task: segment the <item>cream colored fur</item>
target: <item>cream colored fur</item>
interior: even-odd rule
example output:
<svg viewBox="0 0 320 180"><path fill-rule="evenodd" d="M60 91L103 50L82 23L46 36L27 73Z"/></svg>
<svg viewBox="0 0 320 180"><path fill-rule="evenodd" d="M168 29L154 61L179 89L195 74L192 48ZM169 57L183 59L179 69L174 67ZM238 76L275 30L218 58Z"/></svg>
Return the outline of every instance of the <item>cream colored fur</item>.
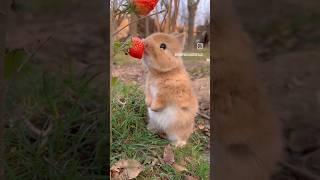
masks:
<svg viewBox="0 0 320 180"><path fill-rule="evenodd" d="M148 70L145 92L146 99L146 103L148 107L148 112L149 118L148 129L155 132L165 133L170 141L177 146L182 146L186 144L189 137L193 131L194 121L198 108L198 102L191 85L191 81L187 72L186 71L181 58L174 55L182 52L185 39L185 34L173 34L155 33L144 39L145 49L143 60ZM166 49L160 48L161 43L165 43Z"/></svg>

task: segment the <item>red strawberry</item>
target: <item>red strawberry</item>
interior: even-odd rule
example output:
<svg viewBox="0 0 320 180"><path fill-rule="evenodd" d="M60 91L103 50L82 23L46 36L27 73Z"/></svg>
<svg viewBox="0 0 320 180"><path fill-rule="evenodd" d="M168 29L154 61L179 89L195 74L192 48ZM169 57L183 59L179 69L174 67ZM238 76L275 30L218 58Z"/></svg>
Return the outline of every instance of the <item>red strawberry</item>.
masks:
<svg viewBox="0 0 320 180"><path fill-rule="evenodd" d="M158 2L158 0L132 0L132 4L134 5L136 14L141 15L146 15L150 13L154 8Z"/></svg>
<svg viewBox="0 0 320 180"><path fill-rule="evenodd" d="M143 55L144 51L144 44L142 40L138 37L132 37L131 42L131 48L129 48L129 52L130 56L134 57L135 58L141 59Z"/></svg>

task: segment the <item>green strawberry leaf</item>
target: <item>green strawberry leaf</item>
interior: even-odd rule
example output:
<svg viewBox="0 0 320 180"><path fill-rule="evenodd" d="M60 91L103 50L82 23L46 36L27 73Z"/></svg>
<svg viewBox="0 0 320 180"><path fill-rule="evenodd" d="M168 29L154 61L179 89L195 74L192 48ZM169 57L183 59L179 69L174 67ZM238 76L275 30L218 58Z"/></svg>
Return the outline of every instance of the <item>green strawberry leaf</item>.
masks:
<svg viewBox="0 0 320 180"><path fill-rule="evenodd" d="M122 52L127 53L129 49L130 47L131 49L131 39L127 40L129 41L119 42L121 41L115 41L113 46L114 54L116 54L122 51Z"/></svg>
<svg viewBox="0 0 320 180"><path fill-rule="evenodd" d="M116 54L120 51L121 43L120 41L115 41L113 46L114 54Z"/></svg>
<svg viewBox="0 0 320 180"><path fill-rule="evenodd" d="M129 5L128 5L126 10L128 14L131 14L136 12L136 8L135 5L130 3Z"/></svg>

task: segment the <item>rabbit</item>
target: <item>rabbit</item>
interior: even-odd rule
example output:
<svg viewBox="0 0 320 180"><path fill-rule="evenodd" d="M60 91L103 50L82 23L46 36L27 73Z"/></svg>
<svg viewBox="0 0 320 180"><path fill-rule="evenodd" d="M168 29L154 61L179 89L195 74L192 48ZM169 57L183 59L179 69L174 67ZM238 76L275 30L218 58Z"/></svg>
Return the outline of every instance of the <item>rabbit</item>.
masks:
<svg viewBox="0 0 320 180"><path fill-rule="evenodd" d="M282 127L281 123L272 110L261 84L257 76L255 61L256 57L249 36L243 29L236 14L231 0L216 0L213 21L214 25L213 66L213 85L214 89L213 100L214 107L213 116L214 132L212 141L213 147L213 179L218 180L270 180L278 164L283 158L283 142Z"/></svg>
<svg viewBox="0 0 320 180"><path fill-rule="evenodd" d="M194 128L195 117L198 111L198 100L193 90L191 80L184 66L183 61L180 55L184 49L185 37L185 33L174 33L170 34L162 33L154 33L147 37L143 40L145 48L144 47L143 63L146 67L147 71L145 87L145 101L147 106L149 118L147 128L152 132L165 134L166 136L173 145L177 147L181 147L187 144L188 139L193 132Z"/></svg>

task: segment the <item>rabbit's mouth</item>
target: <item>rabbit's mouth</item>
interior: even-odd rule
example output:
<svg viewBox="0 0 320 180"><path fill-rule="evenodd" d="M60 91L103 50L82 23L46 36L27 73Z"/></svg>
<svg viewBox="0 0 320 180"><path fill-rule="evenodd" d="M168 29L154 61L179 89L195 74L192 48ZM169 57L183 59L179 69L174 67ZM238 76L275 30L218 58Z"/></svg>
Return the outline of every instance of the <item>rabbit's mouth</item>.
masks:
<svg viewBox="0 0 320 180"><path fill-rule="evenodd" d="M148 44L146 42L144 49L144 53L146 54L150 54L151 50L152 52L152 47Z"/></svg>
<svg viewBox="0 0 320 180"><path fill-rule="evenodd" d="M150 58L148 55L144 54L143 59L143 64L147 67L149 67L151 64L149 57Z"/></svg>

